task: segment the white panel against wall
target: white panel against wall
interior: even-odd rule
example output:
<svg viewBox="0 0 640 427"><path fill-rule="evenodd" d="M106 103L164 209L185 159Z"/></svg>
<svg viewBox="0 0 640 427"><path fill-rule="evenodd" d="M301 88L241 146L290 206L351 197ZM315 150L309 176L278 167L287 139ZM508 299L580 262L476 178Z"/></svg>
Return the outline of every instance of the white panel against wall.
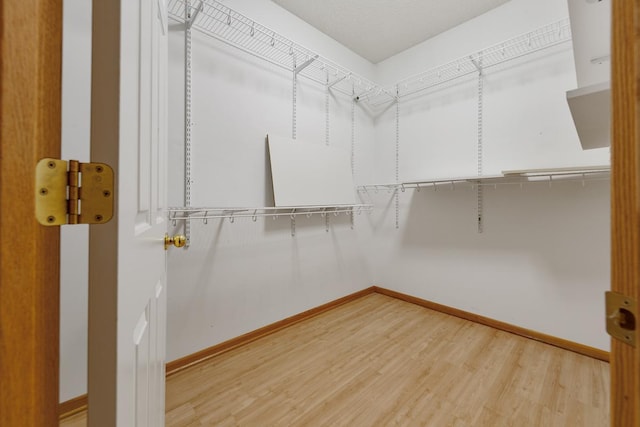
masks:
<svg viewBox="0 0 640 427"><path fill-rule="evenodd" d="M312 206L341 205L356 204L355 189L350 164L350 156L348 152L324 145L307 143L278 136L270 135L268 141L275 200L275 206Z"/></svg>

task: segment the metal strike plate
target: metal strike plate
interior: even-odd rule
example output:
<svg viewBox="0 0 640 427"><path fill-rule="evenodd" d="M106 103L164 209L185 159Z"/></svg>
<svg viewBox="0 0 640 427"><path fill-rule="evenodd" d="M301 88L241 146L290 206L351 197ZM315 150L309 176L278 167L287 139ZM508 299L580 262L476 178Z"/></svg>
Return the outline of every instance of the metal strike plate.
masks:
<svg viewBox="0 0 640 427"><path fill-rule="evenodd" d="M634 299L612 291L608 291L605 298L606 304L606 327L607 331L612 337L630 345L636 348L637 336L636 324L637 322L637 303Z"/></svg>
<svg viewBox="0 0 640 427"><path fill-rule="evenodd" d="M114 193L114 173L111 167L102 163L77 163L80 176L77 191L69 191L69 181L68 162L63 160L48 158L40 160L36 166L35 181L35 216L39 223L46 226L56 226L70 223L70 206L73 205L79 213L77 217L77 224L102 224L107 222L113 217ZM72 194L77 194L77 199L73 199Z"/></svg>

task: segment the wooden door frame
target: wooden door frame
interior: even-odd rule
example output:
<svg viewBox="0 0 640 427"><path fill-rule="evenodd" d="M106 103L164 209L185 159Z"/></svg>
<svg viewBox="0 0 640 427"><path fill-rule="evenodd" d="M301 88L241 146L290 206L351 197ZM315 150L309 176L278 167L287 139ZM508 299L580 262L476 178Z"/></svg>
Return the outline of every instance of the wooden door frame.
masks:
<svg viewBox="0 0 640 427"><path fill-rule="evenodd" d="M118 373L117 354L117 331L118 279L118 205L120 114L121 0L108 1L92 0L92 22L91 141L90 157L92 162L108 163L114 170L116 194L113 218L107 224L91 225L89 229L88 334L88 425L113 426L117 425L117 385L115 379Z"/></svg>
<svg viewBox="0 0 640 427"><path fill-rule="evenodd" d="M0 325L0 426L52 426L58 423L59 356L59 227L44 227L36 222L34 212L34 166L41 157L60 157L61 119L62 9L62 0L2 0L0 4L0 180Z"/></svg>
<svg viewBox="0 0 640 427"><path fill-rule="evenodd" d="M640 0L613 0L612 5L612 169L611 196L611 289L640 301L640 113L640 96L638 92L640 77ZM611 425L617 427L640 426L640 351L612 338L611 359ZM640 303L637 308L640 314Z"/></svg>

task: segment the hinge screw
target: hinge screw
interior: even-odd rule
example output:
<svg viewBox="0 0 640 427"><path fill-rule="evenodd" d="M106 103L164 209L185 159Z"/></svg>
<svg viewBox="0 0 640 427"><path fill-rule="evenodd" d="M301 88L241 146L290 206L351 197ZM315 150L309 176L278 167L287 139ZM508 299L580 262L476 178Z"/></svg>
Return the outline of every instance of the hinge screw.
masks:
<svg viewBox="0 0 640 427"><path fill-rule="evenodd" d="M96 221L102 221L103 217L102 215L96 215L95 218Z"/></svg>
<svg viewBox="0 0 640 427"><path fill-rule="evenodd" d="M52 223L55 221L55 217L53 216L48 216L47 218L47 222Z"/></svg>
<svg viewBox="0 0 640 427"><path fill-rule="evenodd" d="M96 172L101 173L103 171L103 167L101 166L97 166L96 168Z"/></svg>
<svg viewBox="0 0 640 427"><path fill-rule="evenodd" d="M107 190L103 191L104 198L105 197L109 197L111 194L111 192Z"/></svg>
<svg viewBox="0 0 640 427"><path fill-rule="evenodd" d="M47 164L50 169L52 169L56 167L56 166L55 162L51 161L50 160Z"/></svg>
<svg viewBox="0 0 640 427"><path fill-rule="evenodd" d="M44 188L43 187L40 191L40 194L43 195L47 195L48 193L48 189Z"/></svg>

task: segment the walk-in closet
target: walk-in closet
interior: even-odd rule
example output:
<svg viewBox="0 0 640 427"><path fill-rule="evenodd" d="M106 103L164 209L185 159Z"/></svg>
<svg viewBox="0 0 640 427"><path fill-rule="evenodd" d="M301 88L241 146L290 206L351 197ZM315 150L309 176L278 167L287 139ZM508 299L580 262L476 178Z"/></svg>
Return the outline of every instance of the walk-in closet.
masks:
<svg viewBox="0 0 640 427"><path fill-rule="evenodd" d="M130 405L117 425L368 426L608 425L610 418L610 337L606 329L605 293L611 289L611 64L611 7L617 0L352 1L234 0L155 0L138 2L123 22L139 20L140 35L123 33L123 65L131 55L142 58L122 82L153 101L132 105L130 116L138 114L138 139L148 138L148 149L121 150L139 169L129 191L157 202L137 204L138 212L151 212L149 226L167 227L166 285L154 284L157 299L132 321L133 344L128 354L118 343L118 363L131 363L134 379L126 391ZM92 309L98 305L87 284L90 269L88 228L62 229L60 386L61 426L85 426L90 364ZM64 0L62 121L63 157L88 159L92 108L92 69L96 70L91 1ZM631 338L623 313L611 321ZM164 405L165 419L152 413Z"/></svg>

